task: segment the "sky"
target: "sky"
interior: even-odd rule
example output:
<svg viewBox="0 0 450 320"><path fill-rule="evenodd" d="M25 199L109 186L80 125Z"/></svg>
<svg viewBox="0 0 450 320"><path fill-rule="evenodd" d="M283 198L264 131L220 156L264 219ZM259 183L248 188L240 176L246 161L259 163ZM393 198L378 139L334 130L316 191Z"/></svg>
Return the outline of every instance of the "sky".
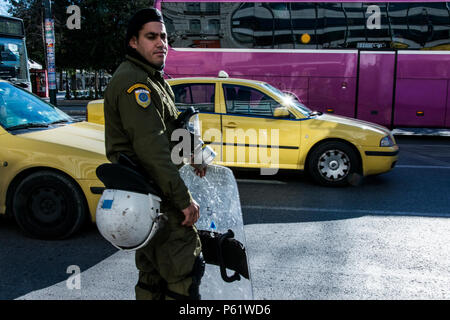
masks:
<svg viewBox="0 0 450 320"><path fill-rule="evenodd" d="M0 0L0 15L7 15L9 16L8 12L7 14L8 5L6 1L4 0Z"/></svg>

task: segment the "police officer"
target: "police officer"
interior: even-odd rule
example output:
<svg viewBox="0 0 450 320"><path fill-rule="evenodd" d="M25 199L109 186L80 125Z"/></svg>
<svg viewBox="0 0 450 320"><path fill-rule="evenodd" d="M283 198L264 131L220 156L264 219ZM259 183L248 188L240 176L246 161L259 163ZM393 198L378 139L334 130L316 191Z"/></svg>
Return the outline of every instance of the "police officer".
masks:
<svg viewBox="0 0 450 320"><path fill-rule="evenodd" d="M150 242L147 246L136 251L135 258L136 267L139 271L139 279L135 289L136 299L200 299L199 290L200 280L204 271L204 262L200 255L201 247L199 236L194 224L199 218L199 206L192 198L180 175L177 167L171 160L171 150L174 145L171 138L178 112L174 102L174 95L169 85L163 78L163 70L168 49L167 42L167 35L162 15L157 9L149 8L137 12L130 20L126 36L126 59L115 72L105 92L104 106L106 155L111 162L116 163L121 152L142 167L157 184L163 192L161 211L169 218L164 226ZM198 176L205 176L205 170L195 169Z"/></svg>

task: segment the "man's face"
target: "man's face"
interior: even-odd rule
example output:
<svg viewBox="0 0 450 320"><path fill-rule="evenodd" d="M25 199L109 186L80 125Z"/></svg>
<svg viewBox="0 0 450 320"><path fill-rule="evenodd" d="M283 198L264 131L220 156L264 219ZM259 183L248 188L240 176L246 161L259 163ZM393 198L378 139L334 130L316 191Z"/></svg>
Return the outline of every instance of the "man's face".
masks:
<svg viewBox="0 0 450 320"><path fill-rule="evenodd" d="M145 23L139 32L138 39L134 35L130 40L129 45L133 48L143 57L150 63L156 67L160 67L164 65L167 53L168 46L167 41L167 35L165 25L159 22L149 22Z"/></svg>

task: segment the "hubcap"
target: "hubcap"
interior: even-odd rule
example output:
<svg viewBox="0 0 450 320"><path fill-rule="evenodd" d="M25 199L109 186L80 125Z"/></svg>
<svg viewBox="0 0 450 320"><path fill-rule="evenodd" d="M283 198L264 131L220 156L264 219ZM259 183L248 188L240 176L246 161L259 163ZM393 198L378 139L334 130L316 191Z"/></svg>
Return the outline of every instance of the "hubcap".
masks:
<svg viewBox="0 0 450 320"><path fill-rule="evenodd" d="M31 196L31 207L34 217L38 220L44 223L52 223L58 220L61 216L62 212L64 209L64 199L61 194L56 190L52 188L40 188L34 192Z"/></svg>
<svg viewBox="0 0 450 320"><path fill-rule="evenodd" d="M351 165L350 160L347 154L340 150L328 150L322 154L319 158L318 165L318 170L322 177L327 180L335 182L340 181L347 177L349 173Z"/></svg>

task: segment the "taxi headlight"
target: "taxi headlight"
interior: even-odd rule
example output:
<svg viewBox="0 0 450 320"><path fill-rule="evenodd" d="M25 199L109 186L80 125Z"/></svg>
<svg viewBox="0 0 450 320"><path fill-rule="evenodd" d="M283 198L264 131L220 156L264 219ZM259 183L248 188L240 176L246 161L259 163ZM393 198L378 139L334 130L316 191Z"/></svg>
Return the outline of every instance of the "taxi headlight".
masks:
<svg viewBox="0 0 450 320"><path fill-rule="evenodd" d="M380 147L390 147L394 146L394 142L390 135L383 137L380 142Z"/></svg>

